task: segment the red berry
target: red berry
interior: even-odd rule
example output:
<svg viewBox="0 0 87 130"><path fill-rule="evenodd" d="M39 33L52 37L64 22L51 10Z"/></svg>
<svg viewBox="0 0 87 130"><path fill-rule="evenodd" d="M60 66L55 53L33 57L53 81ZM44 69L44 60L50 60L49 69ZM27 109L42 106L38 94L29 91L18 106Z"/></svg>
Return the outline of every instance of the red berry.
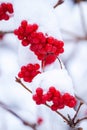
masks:
<svg viewBox="0 0 87 130"><path fill-rule="evenodd" d="M40 125L43 123L43 120L40 116L37 120L37 124Z"/></svg>
<svg viewBox="0 0 87 130"><path fill-rule="evenodd" d="M55 87L51 86L49 89L49 92L53 93L57 92L56 91Z"/></svg>
<svg viewBox="0 0 87 130"><path fill-rule="evenodd" d="M58 107L54 105L52 105L51 108L53 111L57 111Z"/></svg>
<svg viewBox="0 0 87 130"><path fill-rule="evenodd" d="M10 18L10 14L12 14L14 12L13 7L14 6L10 3L1 3L0 6L0 20L8 20Z"/></svg>
<svg viewBox="0 0 87 130"><path fill-rule="evenodd" d="M21 25L24 29L26 27L28 23L26 22L28 21L24 20L21 22Z"/></svg>
<svg viewBox="0 0 87 130"><path fill-rule="evenodd" d="M43 93L43 89L39 87L36 89L36 91L37 95L41 96Z"/></svg>

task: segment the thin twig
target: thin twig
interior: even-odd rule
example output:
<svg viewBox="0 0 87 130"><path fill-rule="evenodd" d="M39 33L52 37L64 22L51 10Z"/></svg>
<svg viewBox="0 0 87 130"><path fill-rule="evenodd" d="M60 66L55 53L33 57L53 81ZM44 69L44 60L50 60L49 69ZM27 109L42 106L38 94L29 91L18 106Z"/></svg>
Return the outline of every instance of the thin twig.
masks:
<svg viewBox="0 0 87 130"><path fill-rule="evenodd" d="M32 91L25 86L22 82L21 79L20 79L17 77L14 78L17 80L14 80L18 83L30 93L32 93Z"/></svg>
<svg viewBox="0 0 87 130"><path fill-rule="evenodd" d="M61 61L59 58L59 57L56 58L58 59L60 66L60 68L63 69Z"/></svg>
<svg viewBox="0 0 87 130"><path fill-rule="evenodd" d="M15 31L0 31L0 34L4 35L5 34L13 33Z"/></svg>
<svg viewBox="0 0 87 130"><path fill-rule="evenodd" d="M34 124L36 123L32 124L29 122L25 120L12 110L4 103L1 101L0 102L0 107L7 111L11 114L15 116L17 118L26 126L30 127L34 130L36 130L36 124Z"/></svg>
<svg viewBox="0 0 87 130"><path fill-rule="evenodd" d="M87 119L87 117L83 117L83 118L77 120L74 124L76 125L82 121Z"/></svg>
<svg viewBox="0 0 87 130"><path fill-rule="evenodd" d="M74 124L74 122L80 109L83 104L83 102L80 102L80 103L76 112L72 120Z"/></svg>
<svg viewBox="0 0 87 130"><path fill-rule="evenodd" d="M68 124L69 124L69 120L62 114L58 111L54 111L63 118L67 123ZM51 106L46 103L45 105L49 108L51 108L49 107Z"/></svg>
<svg viewBox="0 0 87 130"><path fill-rule="evenodd" d="M64 38L62 39L66 42L71 42L71 41L79 43L77 42L82 41L86 41L87 39L87 37L82 37L78 36L80 37L70 38Z"/></svg>
<svg viewBox="0 0 87 130"><path fill-rule="evenodd" d="M53 8L55 8L60 5L65 1L63 0L58 0L58 1L54 6Z"/></svg>

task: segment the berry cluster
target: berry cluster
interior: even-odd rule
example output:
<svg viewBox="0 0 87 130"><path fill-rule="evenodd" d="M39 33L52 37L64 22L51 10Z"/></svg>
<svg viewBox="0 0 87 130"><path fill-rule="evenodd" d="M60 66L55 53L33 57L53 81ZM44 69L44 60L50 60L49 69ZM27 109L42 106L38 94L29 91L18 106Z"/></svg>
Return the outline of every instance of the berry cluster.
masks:
<svg viewBox="0 0 87 130"><path fill-rule="evenodd" d="M26 82L32 82L32 80L36 75L40 73L40 71L38 69L40 68L39 64L28 64L27 66L23 66L22 65L21 70L18 74L18 77L20 78L24 78L22 79Z"/></svg>
<svg viewBox="0 0 87 130"><path fill-rule="evenodd" d="M13 12L14 12L13 7L14 6L10 3L1 3L0 6L0 20L8 20Z"/></svg>
<svg viewBox="0 0 87 130"><path fill-rule="evenodd" d="M22 45L25 46L31 45L29 46L30 48L30 50L34 52L37 56L39 60L45 61L45 65L48 64L50 64L55 61L57 57L59 54L64 52L63 45L64 45L63 41L58 40L51 36L46 35L48 34L44 34L41 32L37 32L38 26L37 24L28 24L26 20L23 20L21 23L21 24L18 29L14 30L14 34L18 36L18 39L22 41Z"/></svg>
<svg viewBox="0 0 87 130"><path fill-rule="evenodd" d="M50 106L53 111L56 111L57 109L61 109L65 107L66 106L71 107L69 108L73 108L76 104L76 100L75 97L74 97L68 93L63 94L59 93L61 92L55 89L57 88L53 87L50 87L47 93L44 94L43 89L39 87L36 89L36 94L33 95L33 99L36 103L37 105L44 104L47 102L52 102L52 105Z"/></svg>

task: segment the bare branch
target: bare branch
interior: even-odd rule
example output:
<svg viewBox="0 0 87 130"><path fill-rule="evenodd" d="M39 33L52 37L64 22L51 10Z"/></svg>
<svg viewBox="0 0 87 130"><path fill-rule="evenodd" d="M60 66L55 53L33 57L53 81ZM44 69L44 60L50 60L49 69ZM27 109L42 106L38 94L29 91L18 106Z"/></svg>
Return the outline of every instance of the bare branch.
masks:
<svg viewBox="0 0 87 130"><path fill-rule="evenodd" d="M83 104L83 102L80 102L80 103L77 110L75 115L74 116L72 120L73 122L73 124L75 120L80 109Z"/></svg>
<svg viewBox="0 0 87 130"><path fill-rule="evenodd" d="M87 119L87 117L82 117L84 118L79 119L75 122L75 126L76 125L82 121Z"/></svg>
<svg viewBox="0 0 87 130"><path fill-rule="evenodd" d="M58 56L57 58L59 62L61 70L63 67L60 59L59 58Z"/></svg>
<svg viewBox="0 0 87 130"><path fill-rule="evenodd" d="M30 127L34 130L36 130L36 124L34 124L36 123L32 124L29 122L25 120L12 110L4 103L1 101L0 102L0 107L7 111L11 114L17 118L26 126Z"/></svg>
<svg viewBox="0 0 87 130"><path fill-rule="evenodd" d="M58 0L58 1L54 6L53 8L55 8L60 5L65 1L63 0Z"/></svg>
<svg viewBox="0 0 87 130"><path fill-rule="evenodd" d="M20 79L17 77L14 78L17 80L14 80L18 83L30 93L31 93L33 92L22 83L21 79Z"/></svg>
<svg viewBox="0 0 87 130"><path fill-rule="evenodd" d="M13 31L0 31L0 35L4 35L7 34L15 32Z"/></svg>

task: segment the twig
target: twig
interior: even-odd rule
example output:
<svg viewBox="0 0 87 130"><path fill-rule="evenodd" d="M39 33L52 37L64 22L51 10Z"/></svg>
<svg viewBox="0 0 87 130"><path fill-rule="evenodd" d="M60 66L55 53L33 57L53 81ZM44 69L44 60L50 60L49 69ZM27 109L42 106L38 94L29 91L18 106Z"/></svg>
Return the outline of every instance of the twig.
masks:
<svg viewBox="0 0 87 130"><path fill-rule="evenodd" d="M0 34L4 35L5 34L13 33L15 31L0 31Z"/></svg>
<svg viewBox="0 0 87 130"><path fill-rule="evenodd" d="M34 124L36 123L32 124L29 122L25 120L16 113L9 108L8 107L6 104L1 101L0 102L0 107L7 111L11 114L15 116L17 118L26 126L30 127L34 130L36 130L36 124Z"/></svg>
<svg viewBox="0 0 87 130"><path fill-rule="evenodd" d="M63 118L67 123L69 126L69 120L62 114L58 111L54 111ZM46 103L45 105L49 108L51 108L49 107L51 106Z"/></svg>
<svg viewBox="0 0 87 130"><path fill-rule="evenodd" d="M87 117L83 117L83 118L77 120L74 124L76 125L82 121L87 119Z"/></svg>
<svg viewBox="0 0 87 130"><path fill-rule="evenodd" d="M76 112L72 120L74 124L74 122L80 109L83 104L83 102L80 102L80 103Z"/></svg>
<svg viewBox="0 0 87 130"><path fill-rule="evenodd" d="M71 38L64 38L62 39L66 42L71 42L71 41L79 43L77 42L82 41L86 41L87 39L87 37L83 37L77 36L79 37Z"/></svg>
<svg viewBox="0 0 87 130"><path fill-rule="evenodd" d="M53 8L55 8L60 5L65 1L63 0L58 0L58 1L54 6Z"/></svg>
<svg viewBox="0 0 87 130"><path fill-rule="evenodd" d="M58 56L57 58L59 62L61 70L63 68L62 65L61 61Z"/></svg>
<svg viewBox="0 0 87 130"><path fill-rule="evenodd" d="M20 79L17 77L14 78L17 80L14 80L18 83L30 93L32 93L32 91L25 86L22 82L21 79Z"/></svg>

